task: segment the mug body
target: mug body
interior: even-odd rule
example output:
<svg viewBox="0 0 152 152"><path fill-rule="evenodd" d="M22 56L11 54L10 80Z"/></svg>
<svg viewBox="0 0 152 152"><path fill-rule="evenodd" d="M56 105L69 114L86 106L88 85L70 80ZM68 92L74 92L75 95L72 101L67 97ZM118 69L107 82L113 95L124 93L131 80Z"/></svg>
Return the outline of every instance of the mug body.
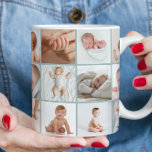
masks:
<svg viewBox="0 0 152 152"><path fill-rule="evenodd" d="M87 137L92 136L98 136L112 134L118 130L119 120L119 60L119 50L118 45L120 37L120 30L119 26L107 25L37 25L32 27L31 34L32 69L32 102L33 124L34 129L39 132L56 136L83 136Z"/></svg>

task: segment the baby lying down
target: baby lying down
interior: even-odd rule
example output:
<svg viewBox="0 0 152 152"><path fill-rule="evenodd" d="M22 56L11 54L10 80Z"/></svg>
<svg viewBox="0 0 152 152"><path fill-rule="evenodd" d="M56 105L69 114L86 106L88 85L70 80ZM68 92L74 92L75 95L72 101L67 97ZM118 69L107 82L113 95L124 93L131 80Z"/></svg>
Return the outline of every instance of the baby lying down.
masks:
<svg viewBox="0 0 152 152"><path fill-rule="evenodd" d="M104 74L101 75L97 77L92 78L92 79L90 78L82 80L79 84L78 87L79 94L85 95L83 96L86 98L91 98L93 93L97 90L105 83L108 78L108 75Z"/></svg>

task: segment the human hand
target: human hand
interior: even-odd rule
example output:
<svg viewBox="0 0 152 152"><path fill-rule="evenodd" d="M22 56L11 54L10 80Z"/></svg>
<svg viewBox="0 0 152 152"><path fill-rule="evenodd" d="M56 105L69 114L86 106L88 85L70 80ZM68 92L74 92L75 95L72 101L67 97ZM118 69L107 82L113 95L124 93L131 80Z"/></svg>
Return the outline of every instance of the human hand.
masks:
<svg viewBox="0 0 152 152"><path fill-rule="evenodd" d="M57 149L58 152L61 150L59 149L65 150L70 148L70 147L74 148L75 147L89 147L94 146L99 147L107 147L109 143L106 137L105 136L99 137L92 137L88 138L78 137L54 137L47 135L42 134L35 132L32 128L32 119L28 116L22 112L15 108L11 106L10 105L7 99L4 95L0 93L0 121L1 119L0 123L0 147L7 151L8 152L39 152L43 151L44 152L48 152L53 149Z"/></svg>
<svg viewBox="0 0 152 152"><path fill-rule="evenodd" d="M132 54L136 57L138 61L138 65L137 66L140 71L141 71L142 75L140 76L135 77L133 81L133 85L136 89L141 90L150 89L151 91L152 87L152 44L152 37L146 37L137 43L132 46L131 45L131 50ZM142 36L142 35L134 31L132 31L128 33L127 36L134 36L132 35Z"/></svg>

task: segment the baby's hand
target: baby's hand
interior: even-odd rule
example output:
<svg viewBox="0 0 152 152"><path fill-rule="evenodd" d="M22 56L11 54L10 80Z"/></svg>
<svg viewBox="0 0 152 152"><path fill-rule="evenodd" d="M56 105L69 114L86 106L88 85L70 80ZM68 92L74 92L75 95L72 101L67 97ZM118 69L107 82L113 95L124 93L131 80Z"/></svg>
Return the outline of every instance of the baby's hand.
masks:
<svg viewBox="0 0 152 152"><path fill-rule="evenodd" d="M52 44L51 47L52 50L55 51L60 51L66 49L69 45L69 41L67 37L62 36L60 37L55 39Z"/></svg>
<svg viewBox="0 0 152 152"><path fill-rule="evenodd" d="M75 134L72 132L67 132L67 134Z"/></svg>

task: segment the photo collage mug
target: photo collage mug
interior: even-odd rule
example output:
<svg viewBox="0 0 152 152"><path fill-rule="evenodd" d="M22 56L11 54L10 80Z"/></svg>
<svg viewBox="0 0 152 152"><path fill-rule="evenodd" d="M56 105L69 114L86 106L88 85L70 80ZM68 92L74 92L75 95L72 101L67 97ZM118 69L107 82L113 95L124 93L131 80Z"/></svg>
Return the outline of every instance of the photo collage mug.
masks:
<svg viewBox="0 0 152 152"><path fill-rule="evenodd" d="M120 53L124 51L126 47L142 39L142 37L134 37L136 36L122 38L120 43L120 27L111 25L36 25L32 27L31 34L32 69L32 104L33 126L36 131L47 134L57 136L82 136L86 137L91 136L98 136L112 134L118 130L120 114L122 118L135 119L139 119L144 117L152 111L152 103L148 102L143 109L133 112L126 109L119 100L119 93Z"/></svg>

